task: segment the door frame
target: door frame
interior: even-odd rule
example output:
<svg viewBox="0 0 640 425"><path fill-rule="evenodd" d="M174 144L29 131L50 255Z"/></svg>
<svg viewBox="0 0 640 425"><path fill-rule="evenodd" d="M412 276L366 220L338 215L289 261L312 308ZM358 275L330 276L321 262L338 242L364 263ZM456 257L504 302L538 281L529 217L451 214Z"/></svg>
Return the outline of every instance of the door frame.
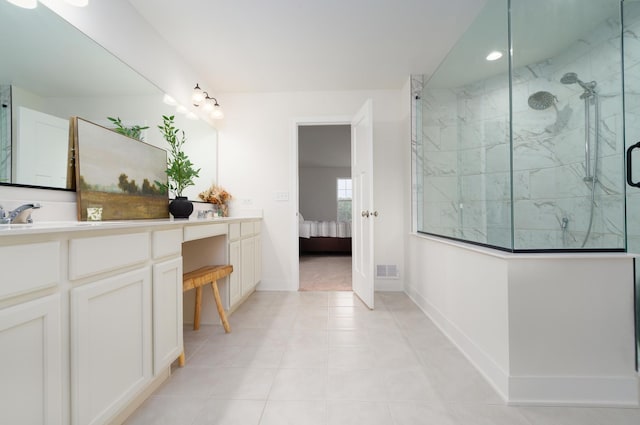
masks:
<svg viewBox="0 0 640 425"><path fill-rule="evenodd" d="M302 126L341 125L347 125L351 126L352 116L312 116L310 117L300 117L292 119L290 130L290 179L291 185L290 189L291 199L290 205L291 205L290 215L291 219L291 241L292 251L291 271L292 275L291 286L291 290L298 291L300 286L299 273L299 228L298 223L299 201L299 185L298 128Z"/></svg>

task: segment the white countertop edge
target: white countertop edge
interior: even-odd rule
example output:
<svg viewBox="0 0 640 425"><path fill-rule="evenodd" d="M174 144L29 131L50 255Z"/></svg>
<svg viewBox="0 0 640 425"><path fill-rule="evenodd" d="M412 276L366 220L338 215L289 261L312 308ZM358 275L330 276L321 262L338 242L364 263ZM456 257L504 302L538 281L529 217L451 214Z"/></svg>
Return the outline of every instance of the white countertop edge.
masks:
<svg viewBox="0 0 640 425"><path fill-rule="evenodd" d="M237 217L209 218L203 219L172 219L132 220L110 221L48 221L36 222L29 224L0 224L0 236L31 235L51 233L109 230L139 228L169 226L172 227L193 226L211 224L219 224L261 220L263 218L259 216L239 216Z"/></svg>

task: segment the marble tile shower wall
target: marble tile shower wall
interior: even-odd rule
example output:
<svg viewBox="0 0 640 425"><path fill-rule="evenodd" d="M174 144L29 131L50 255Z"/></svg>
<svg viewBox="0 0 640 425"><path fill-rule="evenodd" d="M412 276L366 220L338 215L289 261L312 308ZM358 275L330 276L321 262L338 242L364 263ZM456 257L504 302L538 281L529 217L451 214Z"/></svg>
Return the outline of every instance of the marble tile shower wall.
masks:
<svg viewBox="0 0 640 425"><path fill-rule="evenodd" d="M625 23L624 40L625 50L624 54L625 94L625 135L628 146L640 141L640 7L632 8L628 5L625 9ZM627 228L627 243L631 251L637 252L638 247L640 247L640 207L640 189L629 188L627 195L627 222L630 223ZM640 164L636 162L635 169L639 168ZM636 172L636 180L640 174Z"/></svg>
<svg viewBox="0 0 640 425"><path fill-rule="evenodd" d="M513 102L513 167L514 249L547 249L580 248L588 226L591 197L590 185L583 181L585 174L584 158L585 130L584 101L579 98L583 91L578 85L563 85L559 79L567 72L575 72L585 81L597 80L601 103L599 169L594 223L586 248L624 248L624 153L619 22L611 19L560 54L542 62L518 68L517 43L514 43ZM453 89L432 89L427 86L423 97L424 183L424 225L427 232L511 248L511 186L509 128L509 93L507 75L502 75ZM529 96L538 91L549 91L558 98L556 105L543 111L530 109L527 102ZM564 219L568 220L565 231L561 226ZM638 53L633 61L640 61ZM517 41L517 27L514 36Z"/></svg>

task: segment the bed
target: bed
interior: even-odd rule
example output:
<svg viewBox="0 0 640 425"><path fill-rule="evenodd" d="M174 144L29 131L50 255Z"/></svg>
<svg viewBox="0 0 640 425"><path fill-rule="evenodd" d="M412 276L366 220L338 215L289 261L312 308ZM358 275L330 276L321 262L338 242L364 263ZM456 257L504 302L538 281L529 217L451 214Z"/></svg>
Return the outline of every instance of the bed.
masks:
<svg viewBox="0 0 640 425"><path fill-rule="evenodd" d="M300 220L299 225L299 250L301 254L308 253L330 253L351 254L351 222Z"/></svg>

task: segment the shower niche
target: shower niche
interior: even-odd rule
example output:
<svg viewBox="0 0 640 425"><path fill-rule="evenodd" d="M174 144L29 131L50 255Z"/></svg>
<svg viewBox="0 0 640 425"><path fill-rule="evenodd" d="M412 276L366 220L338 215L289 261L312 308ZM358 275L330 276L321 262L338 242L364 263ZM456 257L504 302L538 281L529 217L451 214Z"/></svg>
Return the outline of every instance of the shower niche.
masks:
<svg viewBox="0 0 640 425"><path fill-rule="evenodd" d="M620 2L609 0L587 2L576 8L574 2L511 0L489 0L474 22L430 78L425 78L417 96L413 96L417 113L414 156L416 166L415 185L418 231L513 252L562 251L624 251L626 247L625 221L624 136L622 50L623 36ZM640 21L625 20L626 38L640 33ZM501 52L502 58L491 61L486 58L492 52Z"/></svg>

